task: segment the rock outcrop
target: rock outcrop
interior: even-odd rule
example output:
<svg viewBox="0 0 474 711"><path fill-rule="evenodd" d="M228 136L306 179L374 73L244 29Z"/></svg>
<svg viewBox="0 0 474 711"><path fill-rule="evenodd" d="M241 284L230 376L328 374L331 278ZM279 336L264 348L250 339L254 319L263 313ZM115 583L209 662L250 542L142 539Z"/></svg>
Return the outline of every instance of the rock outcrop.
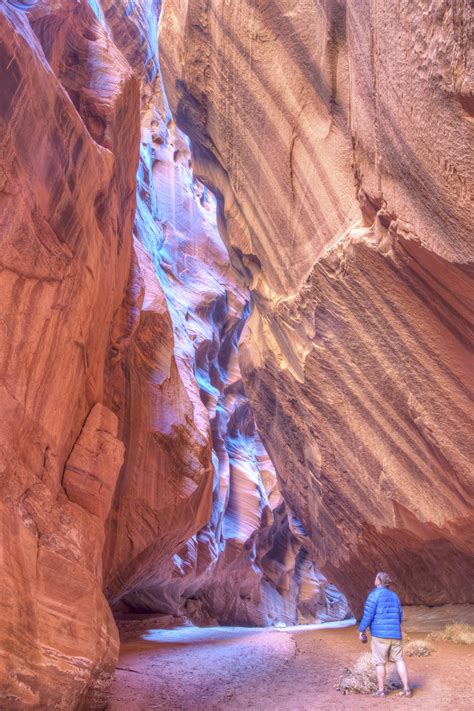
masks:
<svg viewBox="0 0 474 711"><path fill-rule="evenodd" d="M472 100L468 1L426 3L265 0L254 1L140 0L9 0L0 6L0 167L2 420L0 426L2 605L0 613L0 707L9 708L104 709L119 642L111 610L180 615L201 623L264 624L344 617L348 604L322 574L345 591L356 611L377 568L393 573L405 603L472 602L472 476L469 471L470 355L472 348Z"/></svg>
<svg viewBox="0 0 474 711"><path fill-rule="evenodd" d="M248 288L234 271L217 230L213 197L191 174L189 142L174 125L161 90L157 44L159 1L111 2L10 0L0 7L1 133L0 197L2 318L1 529L2 582L0 708L104 709L118 650L117 631L105 595L116 609L167 611L201 621L253 624L344 616L347 604L316 570L300 523L287 510L278 489L275 470L257 432L239 370L237 346L248 312Z"/></svg>
<svg viewBox="0 0 474 711"><path fill-rule="evenodd" d="M473 602L472 512L473 480L470 471L470 360L472 349L472 60L468 38L473 16L469 2L416 4L392 2L208 2L164 0L160 33L162 65L170 104L179 126L191 136L196 172L218 197L222 227L234 266L245 276L252 294L252 313L242 339L241 357L245 386L265 445L277 467L284 497L308 531L320 569L344 590L357 611L377 568L392 572L405 603Z"/></svg>
<svg viewBox="0 0 474 711"><path fill-rule="evenodd" d="M117 417L101 404L110 322L120 303L129 270L139 138L138 81L120 52L111 44L87 3L7 3L0 6L1 268L2 337L0 343L2 359L1 482L1 521L2 599L0 626L2 709L103 707L118 652L118 634L102 589L101 553L111 496L122 462L123 446L116 437ZM20 9L30 4L28 15Z"/></svg>
<svg viewBox="0 0 474 711"><path fill-rule="evenodd" d="M135 23L143 54L127 55L131 48L122 32L122 18L111 12L105 14L114 31L114 38L142 80L142 145L137 187L137 216L135 226L137 265L121 312L128 314L133 299L143 299L133 331L123 338L123 315L118 315L111 370L109 402L123 424L122 436L126 446L126 459L116 491L105 554L106 592L114 609L185 616L199 623L262 625L278 621L297 622L300 578L306 582L305 618L345 616L347 602L328 588L305 551L305 535L291 526L277 486L275 470L260 440L242 383L238 360L238 341L248 314L248 292L232 268L215 222L215 200L192 174L189 143L166 111L158 61L151 72L145 72L147 28L139 14L129 14L128 23Z"/></svg>

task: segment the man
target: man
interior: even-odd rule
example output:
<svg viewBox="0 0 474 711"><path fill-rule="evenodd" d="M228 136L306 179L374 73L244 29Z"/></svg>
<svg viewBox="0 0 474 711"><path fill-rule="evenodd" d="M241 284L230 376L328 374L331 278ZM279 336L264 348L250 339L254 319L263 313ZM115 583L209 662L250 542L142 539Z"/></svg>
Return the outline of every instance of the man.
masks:
<svg viewBox="0 0 474 711"><path fill-rule="evenodd" d="M362 642L367 642L365 631L369 627L372 639L371 644L372 655L376 666L378 689L374 696L383 697L388 695L384 688L385 672L385 666L387 662L395 662L404 690L399 695L403 697L412 697L412 692L409 686L406 666L402 656L402 636L401 632L402 610L398 596L388 588L391 581L389 576L383 572L379 572L375 579L375 588L368 594L359 628L359 637Z"/></svg>

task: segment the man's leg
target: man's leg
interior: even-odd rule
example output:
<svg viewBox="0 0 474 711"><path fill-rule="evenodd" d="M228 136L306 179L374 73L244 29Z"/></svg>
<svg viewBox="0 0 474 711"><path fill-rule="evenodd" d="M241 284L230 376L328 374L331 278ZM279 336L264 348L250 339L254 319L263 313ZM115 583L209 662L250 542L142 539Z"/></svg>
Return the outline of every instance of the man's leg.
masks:
<svg viewBox="0 0 474 711"><path fill-rule="evenodd" d="M404 691L410 691L409 687L408 676L406 665L403 659L402 646L401 640L395 640L395 639L391 641L391 646L390 650L389 661L395 662L397 669L399 675L403 684Z"/></svg>
<svg viewBox="0 0 474 711"><path fill-rule="evenodd" d="M385 664L377 664L376 667L376 671L378 686L379 691L383 691L384 689L385 673Z"/></svg>
<svg viewBox="0 0 474 711"><path fill-rule="evenodd" d="M396 661L396 667L403 684L404 690L408 692L409 688L408 675L406 665L403 659L401 659ZM378 666L377 669L378 672Z"/></svg>
<svg viewBox="0 0 474 711"><path fill-rule="evenodd" d="M371 641L372 655L376 668L376 673L379 692L384 691L385 669L385 665L387 661L389 648L390 648L390 640L383 639L375 637L372 637Z"/></svg>

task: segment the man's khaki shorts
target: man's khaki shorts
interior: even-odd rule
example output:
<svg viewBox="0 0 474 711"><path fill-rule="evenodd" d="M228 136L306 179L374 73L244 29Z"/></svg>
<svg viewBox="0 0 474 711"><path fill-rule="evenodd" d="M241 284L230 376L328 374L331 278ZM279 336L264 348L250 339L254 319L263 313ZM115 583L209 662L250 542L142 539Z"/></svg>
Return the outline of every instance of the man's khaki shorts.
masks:
<svg viewBox="0 0 474 711"><path fill-rule="evenodd" d="M375 637L371 637L371 648L373 659L375 665L382 665L388 662L396 662L402 660L402 641L399 639L387 639Z"/></svg>

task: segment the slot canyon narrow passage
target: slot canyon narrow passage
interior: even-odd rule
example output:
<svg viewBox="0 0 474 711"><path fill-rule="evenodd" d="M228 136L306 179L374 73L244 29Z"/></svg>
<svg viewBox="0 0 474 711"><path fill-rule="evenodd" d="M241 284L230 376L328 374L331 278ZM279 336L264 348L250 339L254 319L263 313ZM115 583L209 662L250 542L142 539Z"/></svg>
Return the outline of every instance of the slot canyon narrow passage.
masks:
<svg viewBox="0 0 474 711"><path fill-rule="evenodd" d="M474 630L474 499L472 403L474 162L473 9L469 0L408 2L367 0L6 0L0 4L0 577L0 710L108 711L240 709L305 710L373 707L366 688L344 693L340 680L363 653L355 626L378 571L386 571L403 606L405 641L433 636L434 651L408 661L418 709L470 709ZM457 625L465 645L446 637L449 624Z"/></svg>

